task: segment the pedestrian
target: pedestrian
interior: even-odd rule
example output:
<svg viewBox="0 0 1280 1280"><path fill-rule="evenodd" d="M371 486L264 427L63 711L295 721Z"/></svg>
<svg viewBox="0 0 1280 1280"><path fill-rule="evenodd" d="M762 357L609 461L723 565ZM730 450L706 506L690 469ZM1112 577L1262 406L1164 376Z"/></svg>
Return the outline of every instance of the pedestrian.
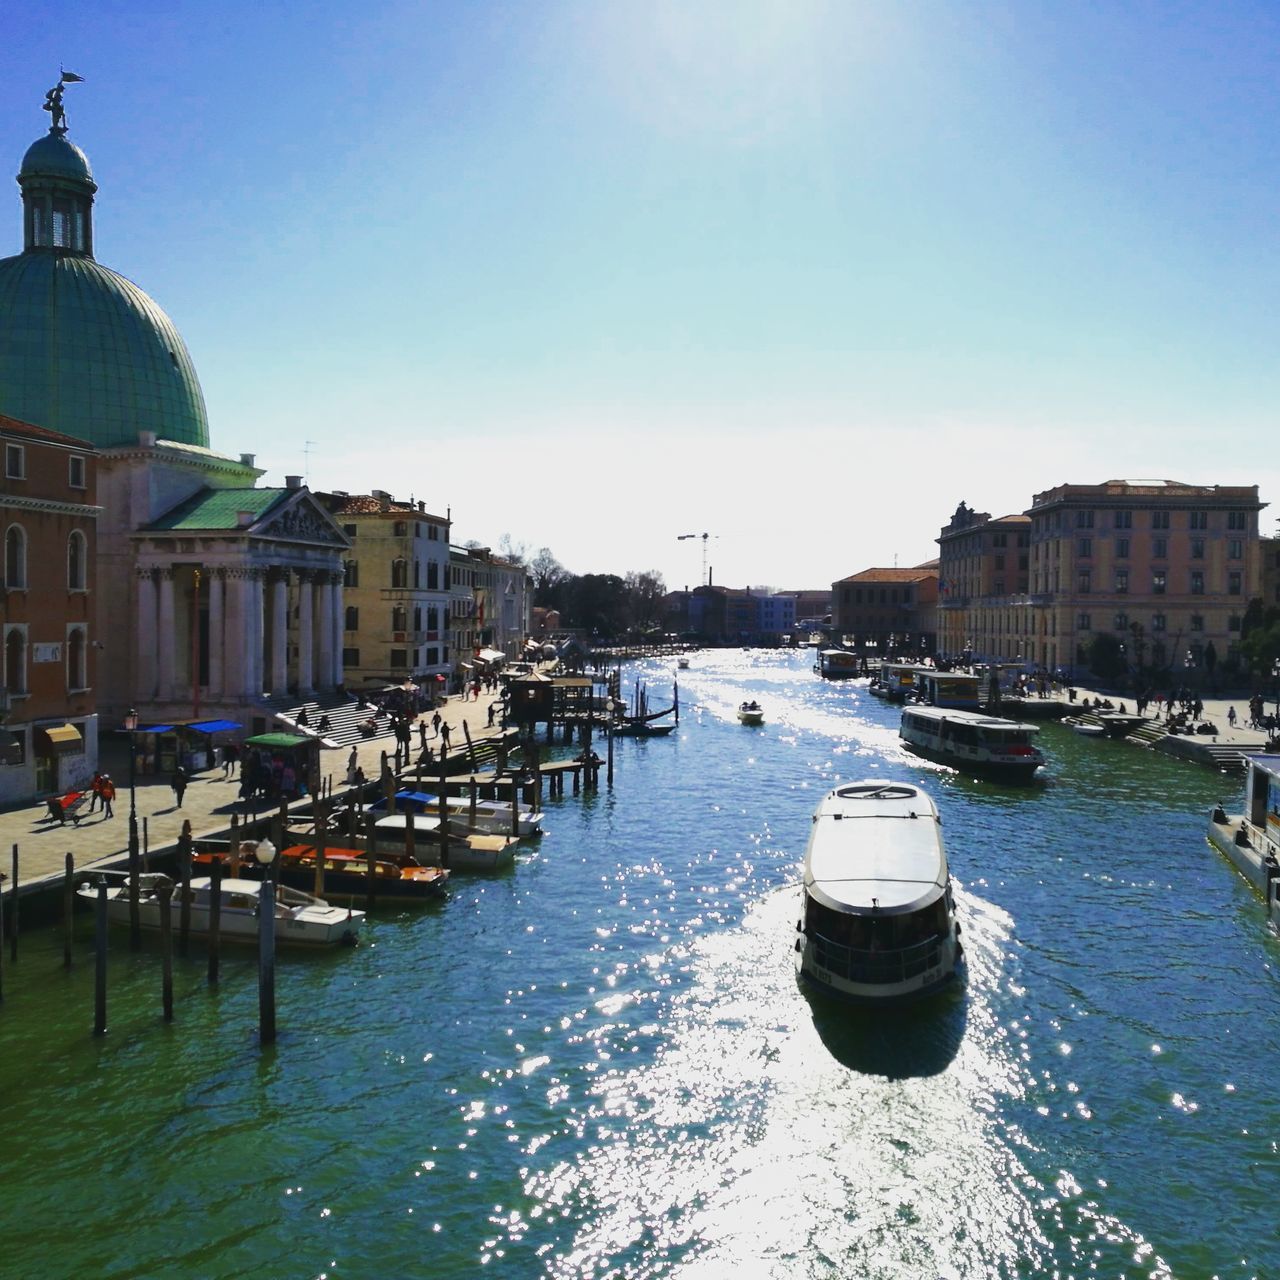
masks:
<svg viewBox="0 0 1280 1280"><path fill-rule="evenodd" d="M353 785L362 789L366 786L367 779L362 767L357 766L353 776Z"/></svg>
<svg viewBox="0 0 1280 1280"><path fill-rule="evenodd" d="M425 752L427 748L427 725L425 720L419 720L418 723L420 749Z"/></svg>
<svg viewBox="0 0 1280 1280"><path fill-rule="evenodd" d="M101 799L100 788L103 775L100 771L94 774L90 789L90 801L87 813L92 815Z"/></svg>
<svg viewBox="0 0 1280 1280"><path fill-rule="evenodd" d="M433 731L439 736L442 721L442 717L437 709L433 714L432 721Z"/></svg>
<svg viewBox="0 0 1280 1280"><path fill-rule="evenodd" d="M347 779L348 785L354 784L358 765L358 753L356 747L353 745L347 763Z"/></svg>
<svg viewBox="0 0 1280 1280"><path fill-rule="evenodd" d="M442 722L440 729L440 735L443 746L443 750L447 751L450 741L450 726L446 723Z"/></svg>
<svg viewBox="0 0 1280 1280"><path fill-rule="evenodd" d="M102 800L105 815L104 820L114 817L113 804L116 794L115 786L108 774L102 774L99 788L99 794Z"/></svg>
<svg viewBox="0 0 1280 1280"><path fill-rule="evenodd" d="M1233 705L1228 708L1227 719L1230 728L1234 729L1237 719L1237 714Z"/></svg>
<svg viewBox="0 0 1280 1280"><path fill-rule="evenodd" d="M223 779L226 780L230 777L238 758L239 750L236 744L232 743L228 743L223 749Z"/></svg>
<svg viewBox="0 0 1280 1280"><path fill-rule="evenodd" d="M171 786L176 798L175 808L182 808L183 798L187 785L187 774L180 764L175 768L171 778Z"/></svg>
<svg viewBox="0 0 1280 1280"><path fill-rule="evenodd" d="M488 716L487 723L488 727L493 727L495 719L496 706L497 704L490 702L488 709Z"/></svg>

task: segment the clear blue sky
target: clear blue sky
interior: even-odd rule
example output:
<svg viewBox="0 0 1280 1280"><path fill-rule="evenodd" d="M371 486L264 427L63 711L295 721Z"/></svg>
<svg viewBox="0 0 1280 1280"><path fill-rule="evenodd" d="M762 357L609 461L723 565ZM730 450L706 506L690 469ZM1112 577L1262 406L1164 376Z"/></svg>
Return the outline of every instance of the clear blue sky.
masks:
<svg viewBox="0 0 1280 1280"><path fill-rule="evenodd" d="M313 488L384 489L454 512L456 538L547 545L575 572L659 569L671 587L699 580L703 530L717 583L815 587L868 566L922 561L959 499L997 515L1026 507L1036 489L1127 475L1252 485L1280 505L1280 9L1273 3L866 4L817 0L467 4L101 3L11 10L0 55L0 149L14 174L25 147L48 126L40 105L61 64L86 78L66 93L71 138L87 150L97 176L96 253L153 295L182 329L203 380L215 449L256 452L272 483L305 470ZM0 219L0 255L22 247L16 186Z"/></svg>

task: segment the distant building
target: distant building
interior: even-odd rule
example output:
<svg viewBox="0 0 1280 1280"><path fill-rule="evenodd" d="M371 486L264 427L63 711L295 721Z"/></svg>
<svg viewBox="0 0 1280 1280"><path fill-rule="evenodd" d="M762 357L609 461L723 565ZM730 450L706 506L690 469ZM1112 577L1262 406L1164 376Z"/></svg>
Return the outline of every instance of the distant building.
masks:
<svg viewBox="0 0 1280 1280"><path fill-rule="evenodd" d="M14 803L86 783L97 766L98 718L96 704L98 633L94 621L97 569L96 451L88 442L0 415L0 449L4 456L0 478L0 526L4 538L2 634L0 648L3 688L0 697L0 804Z"/></svg>
<svg viewBox="0 0 1280 1280"><path fill-rule="evenodd" d="M450 517L428 513L424 502L398 502L387 491L375 490L366 496L337 491L316 495L352 545L343 566L342 667L348 688L412 681L434 683L436 674L447 678L451 670L449 627L450 582L449 551Z"/></svg>
<svg viewBox="0 0 1280 1280"><path fill-rule="evenodd" d="M692 590L669 592L663 602L665 628L669 633L697 635L704 643L731 645L775 645L795 628L794 598L790 595L706 585Z"/></svg>
<svg viewBox="0 0 1280 1280"><path fill-rule="evenodd" d="M1197 485L1165 480L1113 480L1093 485L1064 484L1037 494L1025 515L996 521L961 504L940 536L942 651L957 654L970 649L975 658L1017 661L1071 674L1086 668L1097 636L1112 636L1129 670L1153 670L1185 676L1205 668L1210 645L1221 663L1238 653L1241 627L1248 601L1263 592L1263 557L1258 528L1258 487Z"/></svg>
<svg viewBox="0 0 1280 1280"><path fill-rule="evenodd" d="M500 660L520 657L532 626L533 583L526 567L494 555L488 547L450 547L450 625L455 659L453 674L455 682L465 680L478 666L487 667Z"/></svg>
<svg viewBox="0 0 1280 1280"><path fill-rule="evenodd" d="M935 564L904 568L870 568L833 583L831 593L833 604L831 629L834 636L854 645L859 651L873 650L879 653L898 653L933 654L936 642L936 610L938 590L938 570Z"/></svg>

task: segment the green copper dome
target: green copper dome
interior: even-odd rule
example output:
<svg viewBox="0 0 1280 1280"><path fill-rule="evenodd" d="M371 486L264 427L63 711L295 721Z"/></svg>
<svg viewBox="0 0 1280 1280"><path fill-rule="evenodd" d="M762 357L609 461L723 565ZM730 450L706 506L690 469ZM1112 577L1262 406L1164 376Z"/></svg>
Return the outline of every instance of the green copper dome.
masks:
<svg viewBox="0 0 1280 1280"><path fill-rule="evenodd" d="M140 430L153 431L161 438L208 448L209 434L203 395L187 348L169 317L149 296L130 281L88 257L35 250L0 261L0 413L84 439L102 447L136 443Z"/></svg>
<svg viewBox="0 0 1280 1280"><path fill-rule="evenodd" d="M92 203L97 189L85 154L55 129L28 148L18 177L23 203L24 252L0 261L0 413L107 447L137 443L140 431L154 432L158 438L208 448L209 436L204 398L187 348L169 317L143 290L93 259Z"/></svg>

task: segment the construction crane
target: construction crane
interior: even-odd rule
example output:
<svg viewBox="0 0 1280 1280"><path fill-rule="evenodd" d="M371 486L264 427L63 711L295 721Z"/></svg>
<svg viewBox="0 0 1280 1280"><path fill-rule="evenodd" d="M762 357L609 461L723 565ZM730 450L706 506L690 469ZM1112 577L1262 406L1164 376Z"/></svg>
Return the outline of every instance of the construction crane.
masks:
<svg viewBox="0 0 1280 1280"><path fill-rule="evenodd" d="M704 532L700 534L690 533L677 536L677 540L702 539L702 576L701 580L702 586L707 584L707 548L709 539L717 536Z"/></svg>

